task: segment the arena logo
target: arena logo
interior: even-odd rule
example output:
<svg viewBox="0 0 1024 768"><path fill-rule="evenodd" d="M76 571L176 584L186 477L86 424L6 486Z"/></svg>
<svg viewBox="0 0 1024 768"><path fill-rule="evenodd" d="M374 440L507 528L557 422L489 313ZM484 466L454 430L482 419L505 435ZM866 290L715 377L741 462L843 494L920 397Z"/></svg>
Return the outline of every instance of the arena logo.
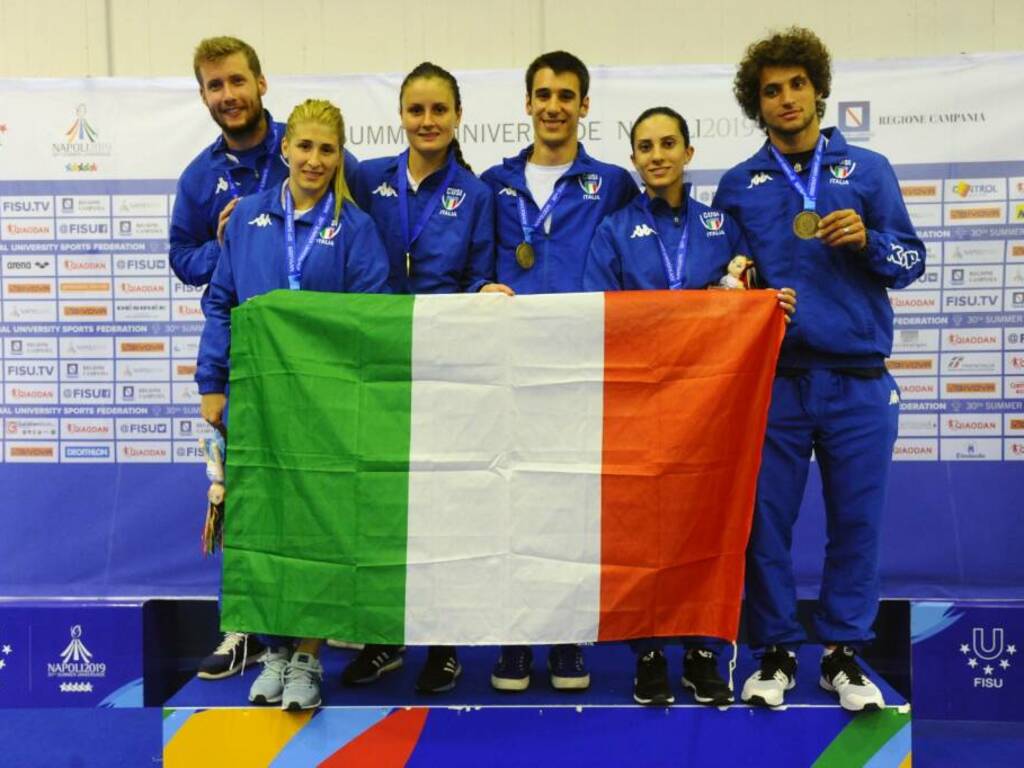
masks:
<svg viewBox="0 0 1024 768"><path fill-rule="evenodd" d="M71 639L60 654L60 661L55 663L47 663L47 675L51 678L104 678L106 674L106 664L95 660L93 653L86 646L82 638L83 632L81 625L75 625L69 629Z"/></svg>
<svg viewBox="0 0 1024 768"><path fill-rule="evenodd" d="M986 690L1001 689L1004 684L1003 676L1016 662L1015 656L1017 652L1016 644L1006 641L1005 627L972 627L970 641L959 644L959 650L968 669L975 674L972 684L974 688Z"/></svg>
<svg viewBox="0 0 1024 768"><path fill-rule="evenodd" d="M112 143L99 141L99 133L92 125L86 117L88 109L86 103L80 103L75 109L75 118L71 124L64 133L64 141L52 143L52 152L54 157L76 157L109 156L112 152Z"/></svg>

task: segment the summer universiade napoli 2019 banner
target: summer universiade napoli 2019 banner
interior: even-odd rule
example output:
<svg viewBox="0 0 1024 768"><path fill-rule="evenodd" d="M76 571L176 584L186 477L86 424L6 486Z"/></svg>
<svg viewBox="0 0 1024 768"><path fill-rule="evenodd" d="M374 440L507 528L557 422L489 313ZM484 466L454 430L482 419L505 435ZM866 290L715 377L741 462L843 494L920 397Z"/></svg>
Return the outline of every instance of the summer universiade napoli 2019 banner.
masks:
<svg viewBox="0 0 1024 768"><path fill-rule="evenodd" d="M202 319L196 290L179 284L169 271L166 240L176 178L190 159L216 135L192 77L168 79L0 80L0 596L215 595L220 559L202 559L199 542L207 487L196 439L205 433L192 376ZM901 386L903 403L881 555L884 594L893 597L1020 597L1024 527L1019 525L1019 502L1024 490L1024 350L1024 156L1018 136L1024 120L1024 53L837 64L825 124L838 126L850 140L886 155L895 167L910 213L928 249L928 270L917 284L893 295L896 329L891 369ZM697 197L709 203L721 172L756 151L764 136L740 112L730 91L734 66L593 68L590 114L579 130L590 154L628 167L630 122L646 107L667 104L687 116L697 153L688 173ZM276 77L271 71L265 104L279 121L304 97L328 97L341 106L348 124L349 148L360 159L396 153L404 146L396 110L401 74L324 77ZM466 157L478 172L518 150L532 139L521 70L458 72L463 98L462 143ZM795 556L801 596L815 597L825 536L820 484L812 471L796 535Z"/></svg>

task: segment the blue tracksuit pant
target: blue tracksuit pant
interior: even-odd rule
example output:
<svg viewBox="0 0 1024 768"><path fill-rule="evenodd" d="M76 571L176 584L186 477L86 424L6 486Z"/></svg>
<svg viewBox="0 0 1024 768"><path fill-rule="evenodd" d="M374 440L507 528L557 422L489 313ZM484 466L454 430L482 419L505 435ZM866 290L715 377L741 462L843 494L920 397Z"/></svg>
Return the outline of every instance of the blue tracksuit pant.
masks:
<svg viewBox="0 0 1024 768"><path fill-rule="evenodd" d="M755 648L771 645L797 646L807 638L797 618L797 598L791 553L792 532L803 497L812 450L820 467L826 515L827 541L818 607L814 617L814 630L822 643L858 643L870 641L879 598L878 551L881 513L885 502L888 473L898 425L898 388L887 371L874 380L820 368L775 378L758 482L756 506L747 554L746 593L750 645Z"/></svg>

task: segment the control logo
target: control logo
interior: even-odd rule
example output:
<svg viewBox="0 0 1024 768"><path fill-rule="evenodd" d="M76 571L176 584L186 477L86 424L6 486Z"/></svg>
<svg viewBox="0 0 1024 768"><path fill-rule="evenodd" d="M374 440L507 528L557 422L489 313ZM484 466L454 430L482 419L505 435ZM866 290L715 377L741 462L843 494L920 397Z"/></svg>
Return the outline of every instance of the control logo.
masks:
<svg viewBox="0 0 1024 768"><path fill-rule="evenodd" d="M1003 627L994 627L987 630L983 627L973 627L970 642L961 643L959 650L963 657L966 665L975 675L972 687L984 689L999 689L1003 687L1004 681L1003 675L1010 669L1017 651L1016 644L1005 642L1005 631Z"/></svg>
<svg viewBox="0 0 1024 768"><path fill-rule="evenodd" d="M87 118L87 106L84 102L75 108L75 119L64 133L64 141L52 143L52 153L54 157L71 157L76 158L85 157L108 156L112 153L112 143L99 141L99 133L93 126ZM74 170L96 170L95 163L72 163L68 166L92 166L88 168L74 168Z"/></svg>
<svg viewBox="0 0 1024 768"><path fill-rule="evenodd" d="M49 678L73 679L104 678L106 674L106 665L96 660L93 653L89 650L82 639L83 631L81 625L75 625L69 629L71 640L60 654L60 662L47 664L47 674ZM62 692L91 692L91 684L84 686L61 686Z"/></svg>

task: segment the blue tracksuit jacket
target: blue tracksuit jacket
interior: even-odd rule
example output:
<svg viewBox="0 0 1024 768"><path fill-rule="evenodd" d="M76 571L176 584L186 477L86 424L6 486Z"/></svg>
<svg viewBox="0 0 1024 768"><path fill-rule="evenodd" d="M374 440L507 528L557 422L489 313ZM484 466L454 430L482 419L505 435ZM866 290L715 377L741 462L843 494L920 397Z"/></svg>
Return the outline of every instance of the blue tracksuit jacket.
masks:
<svg viewBox="0 0 1024 768"><path fill-rule="evenodd" d="M206 311L207 317L201 338L196 376L200 394L226 391L230 344L230 310L250 298L277 289L288 289L282 185L278 184L260 194L242 199L226 226L224 248L210 283ZM345 202L337 230L327 225L314 243L305 262L300 283L303 290L351 293L387 292L387 257L373 221L354 204ZM296 220L296 248L300 253L317 216L317 207Z"/></svg>
<svg viewBox="0 0 1024 768"><path fill-rule="evenodd" d="M883 156L863 148L849 145L837 129L826 129L827 143L818 187L817 212L822 216L834 210L850 208L858 211L868 230L867 247L861 254L829 247L817 239L801 240L792 233L792 220L802 209L802 197L790 186L765 144L754 156L728 171L721 180L712 205L737 220L745 235L760 276L767 285L794 287L800 304L785 337L779 365L783 367L822 368L881 366L892 350L893 314L885 288L902 288L917 279L924 271L925 249L911 223L892 168ZM806 186L807 170L800 175Z"/></svg>
<svg viewBox="0 0 1024 768"><path fill-rule="evenodd" d="M655 233L649 226L646 211L649 207L657 230L673 264L685 221L689 227L688 243L684 266L683 288L698 289L717 284L726 271L727 263L736 255L749 253L745 240L738 226L726 215L690 198L690 184L684 184L684 209L678 217L661 198L649 199L645 193L638 194L629 205L605 218L598 228L591 243L584 276L584 289L590 291L623 290L664 290L670 287Z"/></svg>
<svg viewBox="0 0 1024 768"><path fill-rule="evenodd" d="M210 280L221 251L217 238L217 224L220 213L233 196L227 180L229 175L242 195L250 195L256 191L266 163L271 163L265 190L277 188L290 171L280 149L285 130L284 123L275 123L270 113L265 112L269 128L263 142L255 148L239 153L232 153L221 135L191 161L179 179L172 213L169 238L169 258L172 269L180 281L188 285L206 285ZM359 162L345 150L345 177L351 185Z"/></svg>
<svg viewBox="0 0 1024 768"><path fill-rule="evenodd" d="M430 202L445 178L450 164L456 164L455 175L413 246L410 275L406 274L406 250L399 209L397 173L406 173L402 155L363 161L355 175L353 194L358 204L376 223L388 254L390 265L389 286L394 293L439 293L476 292L487 283L494 281L494 240L493 197L490 189L471 172L456 163L453 153L449 153L448 164L424 179L415 193L410 189L407 203L410 232L414 230L426 205Z"/></svg>
<svg viewBox="0 0 1024 768"><path fill-rule="evenodd" d="M534 233L533 244L537 262L529 269L520 268L515 259L515 248L524 240L517 201L521 195L526 201L527 217L531 224L540 211L527 190L525 170L532 146L486 171L480 178L491 187L495 195L497 251L496 256L497 280L522 294L576 292L583 290L583 272L591 240L598 226L605 216L625 206L638 192L636 185L626 169L592 159L580 143L576 159L563 177L571 179L563 196L553 211L550 235L545 233L542 225Z"/></svg>

